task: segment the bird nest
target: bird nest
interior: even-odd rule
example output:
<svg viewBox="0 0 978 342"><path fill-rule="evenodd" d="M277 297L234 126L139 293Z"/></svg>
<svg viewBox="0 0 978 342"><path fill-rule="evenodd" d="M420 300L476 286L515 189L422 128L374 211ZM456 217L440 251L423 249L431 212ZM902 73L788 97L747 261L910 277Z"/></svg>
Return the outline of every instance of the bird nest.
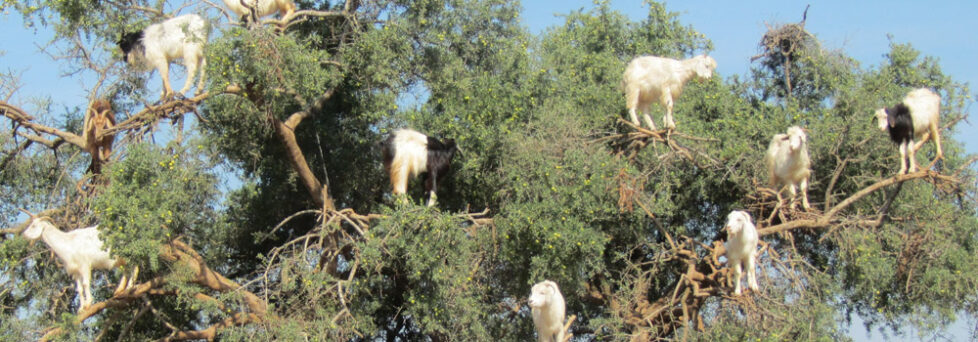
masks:
<svg viewBox="0 0 978 342"><path fill-rule="evenodd" d="M817 42L812 34L805 30L805 22L807 18L807 11L807 6L801 22L795 23L776 25L768 25L768 30L763 36L760 42L759 46L762 50L762 54L752 57L752 61L766 56L770 56L779 61L785 59L792 60L796 59L798 53L811 47Z"/></svg>
<svg viewBox="0 0 978 342"><path fill-rule="evenodd" d="M760 46L767 54L780 54L783 58L795 59L798 52L808 48L814 40L814 37L804 29L803 23L797 24L786 24L770 28L761 39Z"/></svg>

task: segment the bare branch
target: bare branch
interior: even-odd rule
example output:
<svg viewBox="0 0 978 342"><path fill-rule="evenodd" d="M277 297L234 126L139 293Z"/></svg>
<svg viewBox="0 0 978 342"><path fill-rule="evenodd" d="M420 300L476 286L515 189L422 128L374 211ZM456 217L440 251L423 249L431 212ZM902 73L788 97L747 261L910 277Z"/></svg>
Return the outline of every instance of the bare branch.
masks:
<svg viewBox="0 0 978 342"><path fill-rule="evenodd" d="M82 137L72 133L59 130L55 128L33 122L33 117L27 114L21 109L6 102L0 102L0 111L6 117L22 126L38 132L57 136L65 141L81 148L85 148L85 143ZM43 144L44 141L37 140Z"/></svg>

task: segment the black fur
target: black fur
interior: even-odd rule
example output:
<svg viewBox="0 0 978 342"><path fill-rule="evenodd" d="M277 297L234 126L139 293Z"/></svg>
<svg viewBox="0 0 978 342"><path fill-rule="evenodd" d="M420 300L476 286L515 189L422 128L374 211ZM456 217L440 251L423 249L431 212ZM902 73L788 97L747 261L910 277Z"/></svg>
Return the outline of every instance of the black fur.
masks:
<svg viewBox="0 0 978 342"><path fill-rule="evenodd" d="M137 46L141 44L141 41L144 36L144 33L141 29L139 32L129 33L123 35L117 43L122 51L124 55L122 57L125 62L126 56L132 51L137 48Z"/></svg>
<svg viewBox="0 0 978 342"><path fill-rule="evenodd" d="M443 142L429 136L427 146L427 165L426 163L427 172L424 176L425 184L425 192L437 191L437 180L447 175L451 168L451 161L457 151L457 147L454 139L447 139Z"/></svg>
<svg viewBox="0 0 978 342"><path fill-rule="evenodd" d="M442 141L427 135L427 141L426 172L422 173L426 193L437 191L437 186L438 180L446 176L451 170L451 161L458 150L456 143L454 139L446 139ZM395 135L392 134L381 142L382 157L385 170L389 175L391 165L397 152L397 146L394 145Z"/></svg>
<svg viewBox="0 0 978 342"><path fill-rule="evenodd" d="M394 146L393 141L395 138L394 134L391 134L390 136L381 142L382 153L383 163L386 171L389 175L391 164L396 153L396 146Z"/></svg>
<svg viewBox="0 0 978 342"><path fill-rule="evenodd" d="M909 108L905 104L901 103L893 107L889 107L885 109L887 114L888 130L891 140L898 144L910 141L914 135L914 131L912 115Z"/></svg>

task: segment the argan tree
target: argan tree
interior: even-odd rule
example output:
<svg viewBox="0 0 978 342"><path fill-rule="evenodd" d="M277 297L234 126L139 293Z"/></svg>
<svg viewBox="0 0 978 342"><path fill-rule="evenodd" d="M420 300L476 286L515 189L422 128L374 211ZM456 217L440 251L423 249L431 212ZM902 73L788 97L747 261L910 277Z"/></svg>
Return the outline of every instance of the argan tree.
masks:
<svg viewBox="0 0 978 342"><path fill-rule="evenodd" d="M519 2L443 0L401 1L298 1L295 14L243 22L217 2L34 0L0 6L54 32L55 61L84 84L90 96L79 105L33 100L18 94L16 75L2 74L0 112L9 124L0 129L0 218L7 224L0 232L0 338L7 340L139 340L524 341L534 337L527 299L531 285L547 278L558 283L567 301L571 340L748 340L846 339L846 325L855 313L873 327L899 328L911 324L927 335L978 309L974 160L952 136L971 101L968 88L942 72L936 60L895 42L881 65L863 69L842 53L822 51L813 35L806 35L806 54L778 67L764 59L747 78L724 78L722 59L714 79L688 84L674 111L684 125L677 132L651 131L628 124L620 78L629 59L647 54L679 58L711 52L711 41L654 1L644 19L635 23L603 2L565 15L564 23L532 36L521 24ZM159 99L148 74L127 69L115 44L122 34L182 13L199 13L211 21L206 87L184 97ZM111 252L142 271L135 287L114 295L111 289L122 273L103 272L94 285L96 304L78 313L71 281L43 244L31 244L19 234L27 224L18 207L47 216L63 230L97 224ZM897 150L870 120L873 111L919 86L941 93L945 158L916 173L896 176ZM405 202L392 197L381 161L379 142L400 126L456 140L461 148L432 208L425 207L419 180L412 183ZM810 212L778 207L761 160L770 137L794 124L807 128L813 167ZM734 297L724 254L722 225L728 211L746 209L753 216L761 236L757 291ZM81 138L87 103L108 99L116 116L112 154L98 172L89 172L86 140ZM917 156L932 161L934 148L927 144ZM779 71L790 64L790 81Z"/></svg>

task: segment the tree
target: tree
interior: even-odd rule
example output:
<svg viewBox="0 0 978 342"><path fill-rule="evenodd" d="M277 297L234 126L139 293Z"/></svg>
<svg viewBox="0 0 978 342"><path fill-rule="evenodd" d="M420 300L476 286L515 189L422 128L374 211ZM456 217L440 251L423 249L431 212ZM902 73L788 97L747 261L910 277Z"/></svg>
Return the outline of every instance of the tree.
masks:
<svg viewBox="0 0 978 342"><path fill-rule="evenodd" d="M874 326L898 327L908 322L931 332L976 308L976 233L973 161L956 141L945 138L945 159L924 171L894 177L896 150L868 120L873 109L900 98L909 88L929 86L943 95L942 127L952 132L970 101L967 90L908 45L892 44L886 64L863 70L844 55L811 48L789 62L792 78L785 83L784 63L762 63L746 81L720 78L689 84L674 110L681 127L675 132L645 130L618 119L626 112L619 79L628 60L643 53L681 58L712 49L708 39L654 1L645 20L633 23L604 2L566 15L565 23L534 37L519 25L520 4L510 1L299 1L296 14L244 25L209 4L67 0L9 4L32 23L53 28L67 65L92 80L91 99L110 99L119 118L113 155L98 173L86 173L85 142L80 137L85 108L61 111L5 96L0 109L11 125L2 132L2 218L10 225L0 233L0 337L7 339L147 339L456 341L525 340L534 337L526 301L531 285L546 278L558 282L576 319L569 328L577 340L722 339L845 339L840 323L857 313ZM193 97L155 102L143 73L126 71L113 44L120 34L187 11L207 14L213 27L207 47L208 85ZM144 270L136 287L112 296L106 288L119 277L111 274L96 283L96 305L76 314L70 280L40 244L32 246L16 235L27 225L14 214L20 206L49 216L64 229L97 223L112 252ZM457 140L462 149L433 209L422 206L420 186L412 186L408 205L391 198L376 143L402 125ZM794 123L808 128L814 169L810 212L777 209L760 160L771 136ZM750 211L762 235L761 292L732 297L719 229L727 212L739 207ZM919 156L934 158L929 144Z"/></svg>

